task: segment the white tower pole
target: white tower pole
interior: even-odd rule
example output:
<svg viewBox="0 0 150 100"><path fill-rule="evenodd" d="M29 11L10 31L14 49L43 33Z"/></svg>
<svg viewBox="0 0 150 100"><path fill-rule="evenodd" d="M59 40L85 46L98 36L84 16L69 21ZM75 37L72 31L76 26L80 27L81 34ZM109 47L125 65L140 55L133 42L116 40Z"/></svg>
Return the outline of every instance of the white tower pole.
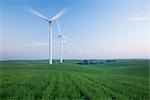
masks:
<svg viewBox="0 0 150 100"><path fill-rule="evenodd" d="M49 22L49 64L52 64L52 24L53 23Z"/></svg>
<svg viewBox="0 0 150 100"><path fill-rule="evenodd" d="M60 63L64 62L63 61L62 56L62 45L63 47L62 38L62 34L60 37Z"/></svg>

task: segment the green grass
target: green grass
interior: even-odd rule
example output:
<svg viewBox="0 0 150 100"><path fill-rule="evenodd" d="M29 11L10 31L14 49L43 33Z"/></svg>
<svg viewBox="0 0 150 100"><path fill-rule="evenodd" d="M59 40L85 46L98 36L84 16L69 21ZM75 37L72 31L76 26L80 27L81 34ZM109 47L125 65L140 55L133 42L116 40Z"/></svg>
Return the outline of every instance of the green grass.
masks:
<svg viewBox="0 0 150 100"><path fill-rule="evenodd" d="M1 62L0 73L0 80L1 78L0 87L0 100L11 100L9 99L17 100L40 100L38 99L46 100L50 99L65 100L69 100L71 99L76 100L80 99L86 100L90 99L91 100L148 100L150 91L149 86L149 69L148 60L127 60L109 64L99 65L87 66L83 65L67 64L56 64L52 65L39 63L33 63L26 61L9 61Z"/></svg>

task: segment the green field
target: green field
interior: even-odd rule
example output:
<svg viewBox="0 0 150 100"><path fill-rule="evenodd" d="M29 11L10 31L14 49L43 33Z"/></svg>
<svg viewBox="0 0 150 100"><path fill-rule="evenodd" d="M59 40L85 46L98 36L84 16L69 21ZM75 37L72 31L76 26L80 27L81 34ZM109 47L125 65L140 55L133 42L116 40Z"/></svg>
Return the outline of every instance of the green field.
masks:
<svg viewBox="0 0 150 100"><path fill-rule="evenodd" d="M51 65L40 62L41 63L37 63L25 61L2 61L0 66L0 80L1 78L0 87L0 100L6 100L10 99L17 100L40 100L38 99L46 100L51 99L51 100L55 99L60 100L89 100L148 100L150 91L149 86L149 67L148 60L124 60L122 61L108 64L94 65L88 65L66 64L55 64Z"/></svg>

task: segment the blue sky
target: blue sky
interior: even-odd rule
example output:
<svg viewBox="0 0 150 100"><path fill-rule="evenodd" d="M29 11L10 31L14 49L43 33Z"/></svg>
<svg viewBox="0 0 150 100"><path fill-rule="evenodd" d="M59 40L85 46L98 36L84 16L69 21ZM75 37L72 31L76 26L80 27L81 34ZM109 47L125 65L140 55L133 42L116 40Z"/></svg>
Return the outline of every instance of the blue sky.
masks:
<svg viewBox="0 0 150 100"><path fill-rule="evenodd" d="M68 12L59 19L62 30L65 36L68 37L67 41L64 45L63 56L67 59L108 59L108 58L112 59L119 58L123 59L132 58L149 58L148 51L150 41L148 41L148 31L149 33L148 24L148 0L42 0L1 0L0 3L1 7L0 20L0 36L1 34L0 43L0 59L48 59L48 25L45 21L38 17L33 15L27 11L26 6L30 6L36 9L46 16L50 17L54 16L57 12L66 7L68 7ZM53 25L53 58L59 58L59 44L57 36L58 36L58 32L55 22Z"/></svg>

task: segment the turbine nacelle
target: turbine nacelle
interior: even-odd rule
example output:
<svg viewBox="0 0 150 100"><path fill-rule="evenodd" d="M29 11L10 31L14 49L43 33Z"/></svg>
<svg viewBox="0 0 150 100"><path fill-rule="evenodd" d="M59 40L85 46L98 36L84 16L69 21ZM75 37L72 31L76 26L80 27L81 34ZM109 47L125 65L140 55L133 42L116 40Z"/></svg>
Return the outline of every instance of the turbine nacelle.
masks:
<svg viewBox="0 0 150 100"><path fill-rule="evenodd" d="M52 21L48 21L48 23L52 23Z"/></svg>
<svg viewBox="0 0 150 100"><path fill-rule="evenodd" d="M62 35L58 35L58 38L62 38L64 36Z"/></svg>

